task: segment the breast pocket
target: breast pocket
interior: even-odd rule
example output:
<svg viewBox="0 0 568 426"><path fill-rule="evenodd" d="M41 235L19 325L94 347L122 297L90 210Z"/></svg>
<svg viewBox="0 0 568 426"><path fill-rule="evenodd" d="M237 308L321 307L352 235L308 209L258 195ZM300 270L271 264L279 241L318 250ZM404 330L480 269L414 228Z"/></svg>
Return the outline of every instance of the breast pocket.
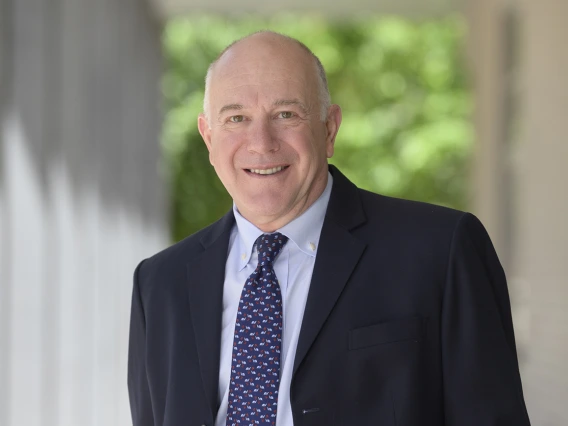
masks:
<svg viewBox="0 0 568 426"><path fill-rule="evenodd" d="M401 319L389 321L349 330L349 350L355 350L373 346L412 340L419 341L423 339L425 335L425 318L416 318Z"/></svg>

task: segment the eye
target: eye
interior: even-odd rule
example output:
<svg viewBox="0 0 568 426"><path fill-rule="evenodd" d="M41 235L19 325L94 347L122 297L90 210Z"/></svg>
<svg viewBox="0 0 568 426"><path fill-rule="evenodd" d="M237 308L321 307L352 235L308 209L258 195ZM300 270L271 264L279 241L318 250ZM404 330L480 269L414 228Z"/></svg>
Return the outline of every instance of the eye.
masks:
<svg viewBox="0 0 568 426"><path fill-rule="evenodd" d="M229 121L233 123L239 123L243 121L244 120L244 116L242 115L237 115L229 117Z"/></svg>
<svg viewBox="0 0 568 426"><path fill-rule="evenodd" d="M281 118L288 119L293 117L293 113L290 111L283 111L278 114L278 116Z"/></svg>

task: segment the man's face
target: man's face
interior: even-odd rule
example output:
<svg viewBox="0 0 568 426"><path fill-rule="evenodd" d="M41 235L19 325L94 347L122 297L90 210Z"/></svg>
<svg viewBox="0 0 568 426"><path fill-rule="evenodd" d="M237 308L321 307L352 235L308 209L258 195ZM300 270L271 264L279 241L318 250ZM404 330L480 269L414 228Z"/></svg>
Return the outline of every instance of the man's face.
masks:
<svg viewBox="0 0 568 426"><path fill-rule="evenodd" d="M319 197L327 182L327 159L333 155L333 144L341 119L340 108L335 105L331 107L327 121L321 121L317 78L313 59L296 45L272 35L256 35L242 41L225 53L215 66L210 83L208 117L201 115L198 122L200 132L209 150L211 163L242 215L258 227L267 232L272 231L286 224L303 212Z"/></svg>

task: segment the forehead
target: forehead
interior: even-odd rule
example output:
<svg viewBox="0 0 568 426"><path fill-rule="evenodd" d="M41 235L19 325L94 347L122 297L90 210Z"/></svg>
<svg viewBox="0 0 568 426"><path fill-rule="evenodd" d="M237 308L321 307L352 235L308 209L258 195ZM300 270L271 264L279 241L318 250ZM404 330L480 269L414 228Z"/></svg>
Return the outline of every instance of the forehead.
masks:
<svg viewBox="0 0 568 426"><path fill-rule="evenodd" d="M317 84L314 58L298 46L285 43L250 42L243 40L226 52L218 61L212 71L210 83L211 102L215 104L228 101L242 102L253 101L263 102L281 98L299 98L307 101L317 94Z"/></svg>

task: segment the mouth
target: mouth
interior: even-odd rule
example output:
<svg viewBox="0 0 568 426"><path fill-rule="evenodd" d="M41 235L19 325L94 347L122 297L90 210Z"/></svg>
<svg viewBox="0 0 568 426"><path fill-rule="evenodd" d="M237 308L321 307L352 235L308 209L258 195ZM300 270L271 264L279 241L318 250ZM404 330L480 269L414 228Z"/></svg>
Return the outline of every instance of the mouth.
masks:
<svg viewBox="0 0 568 426"><path fill-rule="evenodd" d="M278 166L276 167L271 168L255 169L244 169L250 174L260 176L268 176L277 174L282 172L286 170L290 166Z"/></svg>

